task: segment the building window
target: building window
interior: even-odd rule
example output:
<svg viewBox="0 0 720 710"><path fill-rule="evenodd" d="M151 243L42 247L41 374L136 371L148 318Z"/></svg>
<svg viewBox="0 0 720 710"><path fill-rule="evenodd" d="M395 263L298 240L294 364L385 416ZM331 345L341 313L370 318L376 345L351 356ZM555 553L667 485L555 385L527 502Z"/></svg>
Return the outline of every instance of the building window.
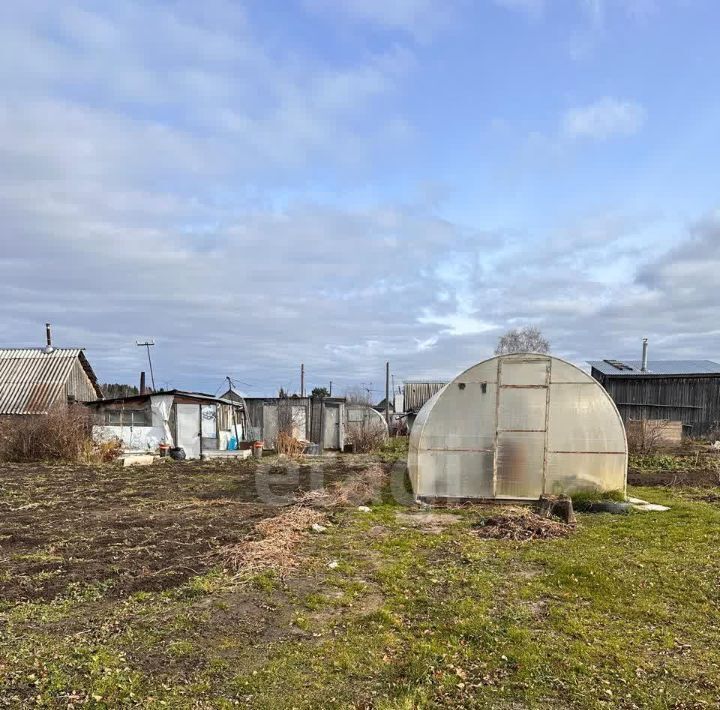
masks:
<svg viewBox="0 0 720 710"><path fill-rule="evenodd" d="M150 412L141 409L135 410L123 409L125 410L106 410L105 415L105 424L112 426L151 426L151 419Z"/></svg>

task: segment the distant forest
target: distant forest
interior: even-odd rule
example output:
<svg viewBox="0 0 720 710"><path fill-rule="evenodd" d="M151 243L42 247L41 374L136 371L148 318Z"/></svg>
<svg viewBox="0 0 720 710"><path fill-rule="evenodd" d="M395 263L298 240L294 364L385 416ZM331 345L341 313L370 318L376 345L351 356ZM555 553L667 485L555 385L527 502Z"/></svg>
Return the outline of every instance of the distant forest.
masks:
<svg viewBox="0 0 720 710"><path fill-rule="evenodd" d="M131 396L139 394L139 390L138 386L116 383L103 383L99 385L105 398L114 398Z"/></svg>

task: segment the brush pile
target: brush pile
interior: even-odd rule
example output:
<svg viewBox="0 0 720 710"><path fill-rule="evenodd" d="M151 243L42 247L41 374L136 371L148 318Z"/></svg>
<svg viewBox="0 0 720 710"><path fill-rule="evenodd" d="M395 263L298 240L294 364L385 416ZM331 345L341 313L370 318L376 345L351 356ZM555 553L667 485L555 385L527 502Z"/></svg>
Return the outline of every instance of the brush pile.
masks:
<svg viewBox="0 0 720 710"><path fill-rule="evenodd" d="M321 512L304 507L294 506L277 516L263 520L256 525L253 532L246 541L225 549L225 558L230 566L238 571L243 576L248 576L269 570L276 571L281 577L288 571L298 566L299 562L297 551L299 544L309 533L313 525L325 522L326 516Z"/></svg>
<svg viewBox="0 0 720 710"><path fill-rule="evenodd" d="M277 436L276 441L276 450L279 455L284 455L292 459L297 459L302 457L308 444L307 441L300 440L287 433L281 431Z"/></svg>
<svg viewBox="0 0 720 710"><path fill-rule="evenodd" d="M387 475L382 466L375 464L364 469L356 475L345 481L332 483L326 487L299 494L296 498L296 502L300 505L328 509L362 505L375 502L380 500L382 489L387 480Z"/></svg>
<svg viewBox="0 0 720 710"><path fill-rule="evenodd" d="M557 520L546 518L536 514L530 510L517 508L509 508L504 512L485 519L475 526L475 532L480 538L503 539L519 541L526 541L542 539L564 538L575 532L575 525L563 523Z"/></svg>

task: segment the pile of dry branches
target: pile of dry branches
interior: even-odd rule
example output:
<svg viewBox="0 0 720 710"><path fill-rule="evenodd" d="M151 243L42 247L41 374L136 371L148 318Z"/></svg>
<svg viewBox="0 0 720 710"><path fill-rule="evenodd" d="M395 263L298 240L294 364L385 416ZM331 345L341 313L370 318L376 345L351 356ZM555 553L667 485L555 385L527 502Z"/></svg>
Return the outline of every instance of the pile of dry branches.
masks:
<svg viewBox="0 0 720 710"><path fill-rule="evenodd" d="M379 500L381 491L387 480L387 475L383 468L376 463L362 470L358 475L345 481L332 483L327 487L306 492L297 496L296 500L299 505L325 508L334 508L361 505Z"/></svg>
<svg viewBox="0 0 720 710"><path fill-rule="evenodd" d="M567 537L575 530L575 526L539 516L530 510L513 508L504 513L490 517L481 522L475 529L477 535L484 538L501 539L524 541Z"/></svg>
<svg viewBox="0 0 720 710"><path fill-rule="evenodd" d="M281 431L276 438L276 450L279 455L284 455L290 458L296 459L301 457L305 451L306 443L297 439L290 434Z"/></svg>
<svg viewBox="0 0 720 710"><path fill-rule="evenodd" d="M369 453L379 448L383 443L387 436L387 432L383 425L373 419L368 418L360 422L353 422L348 424L345 428L345 433L346 441L353 444L355 453Z"/></svg>
<svg viewBox="0 0 720 710"><path fill-rule="evenodd" d="M274 570L281 575L298 566L297 548L302 539L307 536L313 524L320 524L325 521L325 515L317 510L295 506L275 517L266 519L257 524L254 529L254 535L261 535L259 539L250 538L244 542L225 549L225 557L230 566L239 571L243 576L255 574L267 570Z"/></svg>

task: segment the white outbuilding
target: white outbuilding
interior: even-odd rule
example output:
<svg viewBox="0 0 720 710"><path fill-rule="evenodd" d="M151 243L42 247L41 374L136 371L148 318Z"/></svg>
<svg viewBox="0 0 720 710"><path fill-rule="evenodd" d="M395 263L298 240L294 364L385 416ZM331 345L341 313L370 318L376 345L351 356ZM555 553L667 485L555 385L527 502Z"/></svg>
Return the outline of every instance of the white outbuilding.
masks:
<svg viewBox="0 0 720 710"><path fill-rule="evenodd" d="M627 444L624 426L614 402L598 382L579 368L558 358L537 354L514 354L495 357L471 367L441 389L422 407L411 432L408 464L413 491L418 499L481 499L534 500L545 494L570 494L581 491L625 491L627 472Z"/></svg>

